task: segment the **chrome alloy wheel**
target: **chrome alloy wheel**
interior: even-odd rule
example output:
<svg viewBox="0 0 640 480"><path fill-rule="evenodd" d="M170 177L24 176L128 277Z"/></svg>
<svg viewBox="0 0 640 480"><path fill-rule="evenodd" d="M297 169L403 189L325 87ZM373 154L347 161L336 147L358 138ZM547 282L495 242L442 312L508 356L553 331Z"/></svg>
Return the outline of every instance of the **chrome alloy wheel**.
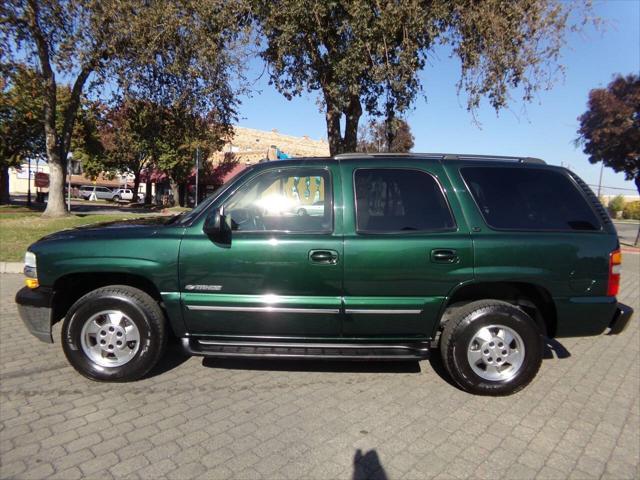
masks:
<svg viewBox="0 0 640 480"><path fill-rule="evenodd" d="M118 310L107 310L95 314L86 321L82 329L80 338L82 350L89 359L98 365L105 367L119 367L130 361L138 351L140 346L140 334L137 326L126 314Z"/></svg>
<svg viewBox="0 0 640 480"><path fill-rule="evenodd" d="M483 379L493 381L501 381L508 380L515 376L523 365L525 353L524 341L516 331L503 325L490 325L481 328L475 333L468 346L467 357L469 364L474 372Z"/></svg>

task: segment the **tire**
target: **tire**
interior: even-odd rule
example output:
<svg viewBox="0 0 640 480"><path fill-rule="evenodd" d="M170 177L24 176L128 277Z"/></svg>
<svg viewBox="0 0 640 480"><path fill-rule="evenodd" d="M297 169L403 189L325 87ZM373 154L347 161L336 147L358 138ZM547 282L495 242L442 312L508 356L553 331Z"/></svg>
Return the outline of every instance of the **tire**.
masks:
<svg viewBox="0 0 640 480"><path fill-rule="evenodd" d="M474 394L498 396L512 394L522 389L532 381L541 366L543 351L543 335L533 319L526 313L514 305L499 300L483 300L470 303L455 309L449 314L441 336L440 347L443 362L452 379L464 390Z"/></svg>
<svg viewBox="0 0 640 480"><path fill-rule="evenodd" d="M307 213L306 209L302 208L300 208L299 210L298 208L297 215L300 216L306 216L307 214Z"/></svg>
<svg viewBox="0 0 640 480"><path fill-rule="evenodd" d="M75 302L68 312L63 323L61 339L64 352L71 365L83 376L96 381L123 382L137 380L149 372L156 364L165 351L167 340L167 329L164 314L157 302L145 292L129 286L115 285L97 289L88 293Z"/></svg>
<svg viewBox="0 0 640 480"><path fill-rule="evenodd" d="M120 197L117 195L115 195L112 199L112 201L117 202L121 201L120 200Z"/></svg>

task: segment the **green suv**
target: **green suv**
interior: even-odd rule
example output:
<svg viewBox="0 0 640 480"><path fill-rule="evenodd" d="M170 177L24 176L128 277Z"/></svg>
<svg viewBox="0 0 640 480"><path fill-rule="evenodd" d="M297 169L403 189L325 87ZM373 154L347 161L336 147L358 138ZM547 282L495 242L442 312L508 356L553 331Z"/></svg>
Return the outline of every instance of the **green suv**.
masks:
<svg viewBox="0 0 640 480"><path fill-rule="evenodd" d="M620 279L620 249L614 225L592 192L572 171L529 158L431 154L351 154L328 158L299 159L261 163L247 168L191 212L172 217L158 217L88 226L48 235L29 247L25 260L26 286L16 294L19 311L29 330L42 341L52 342L52 325L63 318L61 345L70 363L86 378L105 381L128 381L143 377L161 358L169 335L177 336L188 355L303 359L394 360L424 359L437 348L450 375L461 388L473 393L496 395L513 393L531 382L541 364L545 337L582 336L622 332L633 311L616 300Z"/></svg>

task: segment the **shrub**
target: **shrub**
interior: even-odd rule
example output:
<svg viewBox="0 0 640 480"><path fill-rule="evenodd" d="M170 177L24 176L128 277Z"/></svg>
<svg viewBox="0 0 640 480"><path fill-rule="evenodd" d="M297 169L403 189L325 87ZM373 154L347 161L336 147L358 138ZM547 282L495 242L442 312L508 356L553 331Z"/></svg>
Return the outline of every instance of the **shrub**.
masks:
<svg viewBox="0 0 640 480"><path fill-rule="evenodd" d="M618 195L609 201L608 206L609 211L615 214L616 212L621 211L624 209L625 201L623 196L622 195Z"/></svg>
<svg viewBox="0 0 640 480"><path fill-rule="evenodd" d="M633 219L640 220L640 201L634 201L626 204L623 210L622 217L625 219Z"/></svg>

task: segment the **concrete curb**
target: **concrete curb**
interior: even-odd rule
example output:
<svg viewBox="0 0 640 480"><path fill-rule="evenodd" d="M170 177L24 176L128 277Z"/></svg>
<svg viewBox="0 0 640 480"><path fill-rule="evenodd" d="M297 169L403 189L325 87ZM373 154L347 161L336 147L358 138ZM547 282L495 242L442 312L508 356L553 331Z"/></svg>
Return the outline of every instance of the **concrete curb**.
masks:
<svg viewBox="0 0 640 480"><path fill-rule="evenodd" d="M24 266L22 262L0 262L0 274L8 273L15 274L19 274L23 273Z"/></svg>

